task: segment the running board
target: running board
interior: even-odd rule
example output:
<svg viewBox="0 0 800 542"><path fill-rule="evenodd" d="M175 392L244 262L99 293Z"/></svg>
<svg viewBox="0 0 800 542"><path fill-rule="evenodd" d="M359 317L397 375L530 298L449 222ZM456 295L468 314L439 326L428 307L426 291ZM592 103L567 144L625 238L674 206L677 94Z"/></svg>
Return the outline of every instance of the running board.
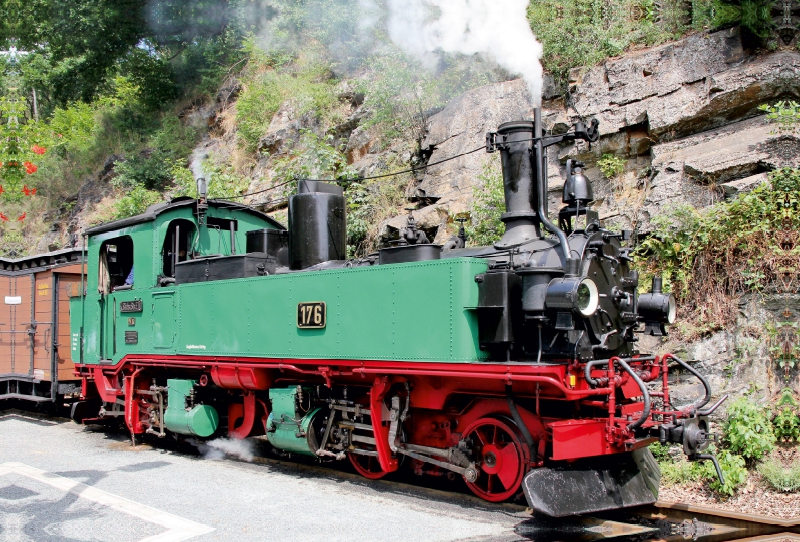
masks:
<svg viewBox="0 0 800 542"><path fill-rule="evenodd" d="M535 511L554 517L561 517L643 505L653 504L657 500L660 477L660 470L648 447L630 453L616 454L588 464L576 464L569 468L537 468L528 473L523 480L523 490L529 506Z"/></svg>

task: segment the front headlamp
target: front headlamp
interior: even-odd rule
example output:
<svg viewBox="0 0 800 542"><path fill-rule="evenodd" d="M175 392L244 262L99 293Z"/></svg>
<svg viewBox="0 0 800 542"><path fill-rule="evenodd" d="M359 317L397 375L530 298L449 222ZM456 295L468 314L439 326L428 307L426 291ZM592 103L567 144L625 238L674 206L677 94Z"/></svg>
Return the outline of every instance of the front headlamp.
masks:
<svg viewBox="0 0 800 542"><path fill-rule="evenodd" d="M591 316L596 312L599 302L599 293L596 284L590 278L558 278L551 281L548 286L546 296L546 309L568 309L579 313L584 316Z"/></svg>

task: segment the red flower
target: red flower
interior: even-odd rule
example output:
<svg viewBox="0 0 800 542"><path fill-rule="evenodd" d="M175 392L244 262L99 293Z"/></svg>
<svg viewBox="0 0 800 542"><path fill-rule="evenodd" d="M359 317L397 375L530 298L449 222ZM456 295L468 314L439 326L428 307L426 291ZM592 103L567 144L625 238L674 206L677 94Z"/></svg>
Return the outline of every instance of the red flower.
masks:
<svg viewBox="0 0 800 542"><path fill-rule="evenodd" d="M0 219L2 219L3 221L7 221L10 219L7 216L2 213L0 213Z"/></svg>
<svg viewBox="0 0 800 542"><path fill-rule="evenodd" d="M0 185L0 196L4 191L5 193L4 187L3 189L2 185Z"/></svg>
<svg viewBox="0 0 800 542"><path fill-rule="evenodd" d="M34 153L40 155L44 155L46 152L46 148L37 145L33 145L31 149Z"/></svg>
<svg viewBox="0 0 800 542"><path fill-rule="evenodd" d="M36 188L29 189L26 184L22 190L25 196L31 196L36 194Z"/></svg>
<svg viewBox="0 0 800 542"><path fill-rule="evenodd" d="M30 162L26 160L23 164L25 167L27 174L31 174L35 173L38 169L38 167Z"/></svg>
<svg viewBox="0 0 800 542"><path fill-rule="evenodd" d="M16 219L19 221L24 221L26 217L26 212L25 212Z"/></svg>

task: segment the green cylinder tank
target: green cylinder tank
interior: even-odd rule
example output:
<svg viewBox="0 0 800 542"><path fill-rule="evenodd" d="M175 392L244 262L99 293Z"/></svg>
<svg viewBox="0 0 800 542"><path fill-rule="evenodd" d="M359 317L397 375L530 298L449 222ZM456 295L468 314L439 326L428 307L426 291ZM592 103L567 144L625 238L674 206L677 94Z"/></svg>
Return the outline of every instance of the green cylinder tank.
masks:
<svg viewBox="0 0 800 542"><path fill-rule="evenodd" d="M168 396L167 409L164 416L165 428L176 433L201 437L211 436L219 426L219 417L216 409L209 405L201 405L187 406L187 399L191 397L193 388L197 381L193 380L169 379L167 383L168 389Z"/></svg>
<svg viewBox="0 0 800 542"><path fill-rule="evenodd" d="M321 422L320 408L310 409L310 404L308 411L304 413L297 397L299 386L285 389L270 389L271 410L266 425L266 432L269 442L278 449L307 456L316 457L316 452L319 446L315 435ZM304 394L311 394L311 388L302 388Z"/></svg>

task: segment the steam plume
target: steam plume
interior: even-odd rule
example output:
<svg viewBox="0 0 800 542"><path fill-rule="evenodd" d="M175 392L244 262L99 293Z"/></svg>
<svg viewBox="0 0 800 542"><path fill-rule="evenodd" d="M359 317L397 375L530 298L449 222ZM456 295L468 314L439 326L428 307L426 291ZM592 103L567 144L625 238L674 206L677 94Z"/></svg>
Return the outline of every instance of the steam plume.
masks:
<svg viewBox="0 0 800 542"><path fill-rule="evenodd" d="M528 0L421 0L388 0L389 13L388 29L391 39L408 53L430 65L434 61L436 52L459 53L469 55L479 53L490 57L501 66L510 72L521 75L527 83L535 105L541 105L542 67L540 62L542 47L531 31L526 14Z"/></svg>
<svg viewBox="0 0 800 542"><path fill-rule="evenodd" d="M204 442L195 441L194 443L202 454L204 459L208 459L215 460L222 459L227 455L232 456L244 461L251 462L254 456L252 443L246 440L220 438Z"/></svg>

